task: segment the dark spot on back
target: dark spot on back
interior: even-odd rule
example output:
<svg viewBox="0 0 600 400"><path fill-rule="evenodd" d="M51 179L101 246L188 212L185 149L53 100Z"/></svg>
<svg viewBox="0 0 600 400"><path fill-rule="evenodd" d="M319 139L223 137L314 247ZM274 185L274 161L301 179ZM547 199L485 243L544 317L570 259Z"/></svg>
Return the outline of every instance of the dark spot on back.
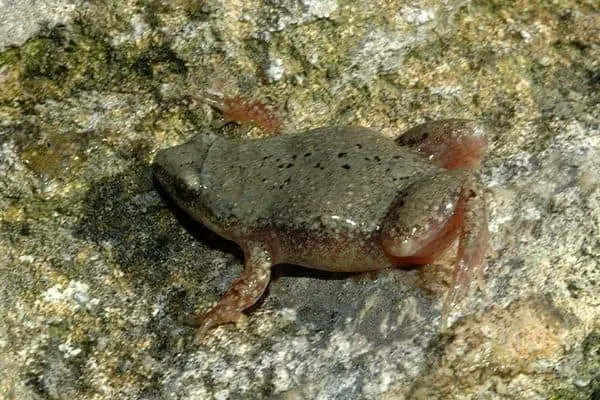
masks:
<svg viewBox="0 0 600 400"><path fill-rule="evenodd" d="M346 169L347 170L351 168L349 164L345 164L341 166L343 167L342 168Z"/></svg>
<svg viewBox="0 0 600 400"><path fill-rule="evenodd" d="M360 144L356 144L356 148L358 149L362 149L362 145Z"/></svg>
<svg viewBox="0 0 600 400"><path fill-rule="evenodd" d="M339 154L338 152L338 157L341 158L345 157L347 154L346 152L340 152Z"/></svg>
<svg viewBox="0 0 600 400"><path fill-rule="evenodd" d="M286 165L286 168L289 168L293 166L295 164L290 163Z"/></svg>
<svg viewBox="0 0 600 400"><path fill-rule="evenodd" d="M309 153L305 153L304 156L304 157L308 157L312 155L312 153L308 152Z"/></svg>

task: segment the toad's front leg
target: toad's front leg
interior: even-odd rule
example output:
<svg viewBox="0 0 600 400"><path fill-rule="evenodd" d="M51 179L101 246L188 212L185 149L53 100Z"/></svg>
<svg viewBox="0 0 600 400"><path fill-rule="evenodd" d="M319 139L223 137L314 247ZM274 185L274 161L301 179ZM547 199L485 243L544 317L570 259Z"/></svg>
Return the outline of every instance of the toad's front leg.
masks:
<svg viewBox="0 0 600 400"><path fill-rule="evenodd" d="M211 310L192 321L192 325L197 326L197 337L201 337L209 330L220 325L230 323L238 323L244 316L241 312L250 307L258 301L265 291L270 281L272 262L270 253L261 246L254 244L247 244L245 251L245 267L240 276L233 282L220 300Z"/></svg>

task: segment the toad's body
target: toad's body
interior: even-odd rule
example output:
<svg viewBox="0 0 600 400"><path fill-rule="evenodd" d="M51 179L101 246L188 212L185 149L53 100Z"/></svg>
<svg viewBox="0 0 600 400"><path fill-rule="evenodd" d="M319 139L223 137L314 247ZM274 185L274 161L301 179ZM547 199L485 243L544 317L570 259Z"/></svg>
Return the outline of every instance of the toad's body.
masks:
<svg viewBox="0 0 600 400"><path fill-rule="evenodd" d="M456 273L455 297L464 291L470 280L472 269L481 267L487 234L483 198L472 172L469 168L445 169L449 166L472 166L483 152L485 140L468 121L449 120L421 125L394 141L366 128L348 127L321 128L308 132L254 140L229 140L211 135L199 136L184 144L159 152L155 161L155 170L159 181L188 213L221 235L240 244L246 254L246 269L214 309L200 320L201 329L237 320L241 311L254 303L268 286L271 265L281 263L297 264L330 271L361 272L408 264L423 264L431 262L461 233L461 243Z"/></svg>

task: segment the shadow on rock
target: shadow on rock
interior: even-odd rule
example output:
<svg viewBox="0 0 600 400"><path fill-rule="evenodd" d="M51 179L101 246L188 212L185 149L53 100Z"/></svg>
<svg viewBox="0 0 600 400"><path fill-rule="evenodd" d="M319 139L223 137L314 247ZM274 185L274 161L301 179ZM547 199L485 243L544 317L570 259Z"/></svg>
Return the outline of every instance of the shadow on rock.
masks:
<svg viewBox="0 0 600 400"><path fill-rule="evenodd" d="M125 273L129 274L134 279L153 286L163 284L173 271L188 265L200 274L202 265L211 250L217 250L232 254L242 260L242 252L234 243L227 241L193 220L174 205L170 198L161 192L154 180L150 166L134 166L120 174L99 180L92 187L87 196L87 208L76 229L76 236L92 241L103 247L110 247L113 257Z"/></svg>

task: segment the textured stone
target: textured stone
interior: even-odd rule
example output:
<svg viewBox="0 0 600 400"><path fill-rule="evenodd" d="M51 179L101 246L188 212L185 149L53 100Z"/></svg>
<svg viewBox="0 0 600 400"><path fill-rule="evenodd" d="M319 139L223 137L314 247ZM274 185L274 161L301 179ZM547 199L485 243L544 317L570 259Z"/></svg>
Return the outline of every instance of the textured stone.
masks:
<svg viewBox="0 0 600 400"><path fill-rule="evenodd" d="M41 2L0 2L0 11L9 23L0 29L0 160L0 397L23 399L316 398L455 398L547 398L588 399L600 396L600 184L600 89L599 10L594 1L525 2L349 1L109 1L80 4ZM457 117L486 120L490 127L490 147L480 171L487 188L491 242L483 292L474 287L445 333L439 330L440 310L450 277L452 255L425 269L384 271L375 280L280 267L264 300L250 313L246 326L217 328L198 346L193 345L194 331L182 322L192 313L208 309L242 269L240 250L178 212L155 188L149 166L156 150L182 142L199 131L214 129L220 134L251 138L267 134L258 127L229 124L217 129L219 114L193 98L215 90L228 97L240 95L272 104L283 111L287 132L341 123L368 126L390 136L426 120ZM285 72L275 80L266 67L280 59ZM39 20L49 21L46 27L34 28Z"/></svg>

